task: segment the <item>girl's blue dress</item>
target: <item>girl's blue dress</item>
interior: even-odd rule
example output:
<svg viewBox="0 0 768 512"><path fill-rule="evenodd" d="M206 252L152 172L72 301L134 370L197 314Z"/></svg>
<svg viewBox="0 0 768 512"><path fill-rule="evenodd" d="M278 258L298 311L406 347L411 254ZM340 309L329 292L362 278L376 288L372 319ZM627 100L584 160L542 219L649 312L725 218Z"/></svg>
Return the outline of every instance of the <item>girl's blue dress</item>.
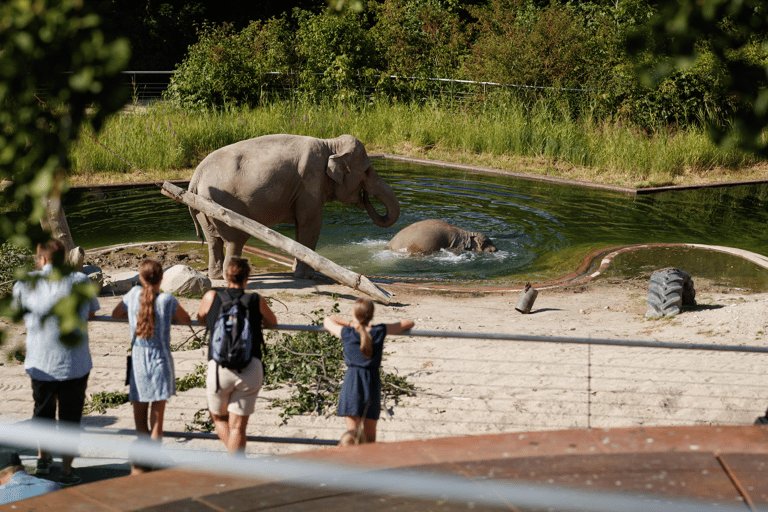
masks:
<svg viewBox="0 0 768 512"><path fill-rule="evenodd" d="M132 374L130 380L129 400L137 402L154 402L166 400L171 396L176 394L176 385L173 359L171 354L170 341L170 330L172 319L178 308L178 302L173 295L166 293L159 293L155 301L155 324L153 337L148 339L136 338L132 350ZM135 334L142 286L135 286L123 297L123 305L128 313L131 337Z"/></svg>
<svg viewBox="0 0 768 512"><path fill-rule="evenodd" d="M358 332L352 327L343 327L341 333L345 361L347 368L339 398L337 416L351 416L379 420L381 405L381 391L380 368L386 331L386 324L379 324L373 326L370 332L373 342L373 354L371 359L366 359L360 351L360 338Z"/></svg>

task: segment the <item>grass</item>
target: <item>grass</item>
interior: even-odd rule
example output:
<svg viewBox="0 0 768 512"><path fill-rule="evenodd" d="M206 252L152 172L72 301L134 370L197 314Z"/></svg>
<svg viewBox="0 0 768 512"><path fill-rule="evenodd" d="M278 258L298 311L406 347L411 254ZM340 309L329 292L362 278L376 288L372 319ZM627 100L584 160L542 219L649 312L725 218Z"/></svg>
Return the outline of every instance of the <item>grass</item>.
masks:
<svg viewBox="0 0 768 512"><path fill-rule="evenodd" d="M72 169L71 183L88 184L189 178L197 164L211 151L234 142L270 133L288 133L326 138L349 132L364 142L369 153L388 153L567 178L585 181L634 187L703 183L763 178L768 165L742 152L720 149L708 140L702 129L659 130L650 134L627 125L602 121L587 113L578 118L543 102L530 106L509 102L488 103L467 109L450 109L434 105L415 105L374 103L354 106L341 103L317 104L285 101L273 103L256 109L224 109L207 112L185 111L161 102L112 116L96 137L101 144L84 134L71 149Z"/></svg>

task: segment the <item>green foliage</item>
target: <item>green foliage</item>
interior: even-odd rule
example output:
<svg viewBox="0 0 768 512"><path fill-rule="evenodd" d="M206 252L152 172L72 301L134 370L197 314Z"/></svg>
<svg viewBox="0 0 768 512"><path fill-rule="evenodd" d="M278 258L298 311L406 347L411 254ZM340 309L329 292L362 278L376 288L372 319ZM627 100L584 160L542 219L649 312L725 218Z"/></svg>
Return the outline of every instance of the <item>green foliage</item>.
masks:
<svg viewBox="0 0 768 512"><path fill-rule="evenodd" d="M297 10L294 14L298 27L295 38L301 89L311 97L316 97L318 90L331 91L329 96L344 99L354 94L372 70L379 66L379 55L374 41L369 32L366 17L350 12L334 16L316 15L306 11Z"/></svg>
<svg viewBox="0 0 768 512"><path fill-rule="evenodd" d="M345 370L343 351L343 346L339 339L327 332L312 332L302 331L293 335L283 334L279 336L271 331L266 339L272 341L264 361L266 372L265 386L273 388L287 383L295 388L291 397L283 400L273 400L272 407L282 407L281 417L285 418L295 415L310 413L331 414L338 402L338 397ZM414 388L403 379L381 370L382 382L382 392L396 400L402 396L410 396ZM315 316L312 325L321 325L325 312L321 309L311 313ZM339 313L338 303L334 303L329 314Z"/></svg>
<svg viewBox="0 0 768 512"><path fill-rule="evenodd" d="M505 84L568 87L583 87L598 83L615 57L608 52L613 46L606 41L607 34L600 30L604 25L595 25L591 33L584 25L584 20L577 17L573 11L556 4L534 11L519 8L512 0L492 0L486 7L473 10L478 19L478 37L472 49L472 58L466 66L475 79L489 80Z"/></svg>
<svg viewBox="0 0 768 512"><path fill-rule="evenodd" d="M207 112L191 112L158 106L149 108L144 115L116 116L107 123L111 140L124 140L126 151L153 169L176 167L162 159L164 142L153 128L159 125L166 131L170 119L177 140L188 141L178 161L189 161L193 167L208 153L227 144L268 133L292 133L324 138L353 133L367 145L394 151L404 143L423 148L433 147L491 154L554 158L558 161L613 172L621 169L628 178L623 184L643 186L653 183L668 183L684 170L688 172L704 172L717 167L732 169L754 165L758 159L740 150L725 150L713 145L701 128L644 130L626 121L608 121L596 113L599 106L585 101L574 111L574 102L553 95L534 102L521 100L515 95L501 93L483 103L452 109L435 104L409 104L381 102L366 105L301 102L275 102L261 108ZM118 160L86 139L73 148L78 174L101 170L101 166L117 166Z"/></svg>
<svg viewBox="0 0 768 512"><path fill-rule="evenodd" d="M371 8L377 21L371 33L377 44L382 50L387 74L410 76L456 78L463 59L469 50L467 29L466 25L461 19L457 2L442 0L387 0L382 3L372 3Z"/></svg>
<svg viewBox="0 0 768 512"><path fill-rule="evenodd" d="M107 408L114 408L126 403L129 401L127 393L111 392L101 392L91 395L90 399L84 405L83 412L84 416L93 412L105 413Z"/></svg>
<svg viewBox="0 0 768 512"><path fill-rule="evenodd" d="M763 0L680 0L660 4L656 16L641 30L636 31L628 41L628 48L636 56L652 56L642 61L644 85L656 86L668 77L679 76L709 61L715 62L712 66L720 70L718 95L729 97L733 112L729 123L722 123L719 119L709 120L710 134L717 143L726 148L735 145L768 157L768 143L763 133L768 124L768 11Z"/></svg>
<svg viewBox="0 0 768 512"><path fill-rule="evenodd" d="M10 293L14 281L23 278L26 273L32 270L34 266L34 261L33 254L30 248L26 247L19 247L14 245L9 242L4 242L0 248L0 294Z"/></svg>
<svg viewBox="0 0 768 512"><path fill-rule="evenodd" d="M183 62L177 68L164 95L166 99L186 108L206 109L228 105L258 105L267 91L277 86L283 77L267 74L271 72L287 72L292 66L295 59L290 42L290 31L286 19L272 19L266 22L255 21L241 31L235 31L231 25L214 26L208 24L199 33L199 40L190 49Z"/></svg>
<svg viewBox="0 0 768 512"><path fill-rule="evenodd" d="M194 371L180 378L176 377L176 383L177 391L180 392L195 388L206 388L206 382L207 364L201 364L196 365L196 366Z"/></svg>
<svg viewBox="0 0 768 512"><path fill-rule="evenodd" d="M17 205L17 211L30 212L27 218L11 217L9 213L0 213L0 241L30 248L49 237L40 227L47 199L55 205L67 188L65 177L69 169L68 146L76 137L89 109L90 122L98 129L107 116L123 107L128 98L122 93L120 73L129 59L128 41L114 38L100 29L100 19L88 9L89 3L76 0L52 0L46 1L16 0L0 3L0 143L0 180L13 180L0 191L0 203ZM94 293L91 287L83 287L74 291L68 303L56 307L57 314L62 314L62 342L72 341L74 330L82 327L79 321L71 321L77 309ZM0 305L3 315L14 315L7 297Z"/></svg>
<svg viewBox="0 0 768 512"><path fill-rule="evenodd" d="M215 427L209 413L208 409L203 408L197 411L193 418L192 423L185 425L185 432L197 432L210 433L215 431Z"/></svg>

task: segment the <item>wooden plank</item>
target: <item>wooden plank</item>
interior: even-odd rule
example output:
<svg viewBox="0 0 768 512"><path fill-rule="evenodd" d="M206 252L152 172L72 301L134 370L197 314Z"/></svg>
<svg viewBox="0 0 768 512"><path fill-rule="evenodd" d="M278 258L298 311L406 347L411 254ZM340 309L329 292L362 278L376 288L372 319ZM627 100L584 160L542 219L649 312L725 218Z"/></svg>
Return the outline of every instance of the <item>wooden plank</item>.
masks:
<svg viewBox="0 0 768 512"><path fill-rule="evenodd" d="M283 235L251 219L230 210L210 200L176 186L166 180L163 185L162 190L163 194L194 209L255 237L286 252L320 272L342 284L360 291L385 304L389 303L391 299L391 293L378 287L366 277L343 267L320 255L314 251Z"/></svg>

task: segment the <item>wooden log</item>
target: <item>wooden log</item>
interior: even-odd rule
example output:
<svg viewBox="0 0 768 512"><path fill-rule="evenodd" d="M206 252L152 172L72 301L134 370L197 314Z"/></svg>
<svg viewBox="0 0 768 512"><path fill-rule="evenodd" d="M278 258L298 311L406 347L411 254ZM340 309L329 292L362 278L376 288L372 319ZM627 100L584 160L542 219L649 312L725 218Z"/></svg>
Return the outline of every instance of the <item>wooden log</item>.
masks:
<svg viewBox="0 0 768 512"><path fill-rule="evenodd" d="M64 210L61 204L60 198L52 198L50 197L45 200L45 216L41 221L41 225L45 230L49 231L52 237L61 241L64 245L66 254L65 259L66 263L78 271L82 270L85 256L84 250L80 247L75 245L70 231Z"/></svg>
<svg viewBox="0 0 768 512"><path fill-rule="evenodd" d="M288 253L318 271L342 284L360 291L385 304L389 303L391 299L391 293L378 287L366 277L356 273L339 265L297 242L251 219L230 210L210 200L183 189L167 181L163 185L162 190L163 194L211 217L219 220L234 228L238 229Z"/></svg>

